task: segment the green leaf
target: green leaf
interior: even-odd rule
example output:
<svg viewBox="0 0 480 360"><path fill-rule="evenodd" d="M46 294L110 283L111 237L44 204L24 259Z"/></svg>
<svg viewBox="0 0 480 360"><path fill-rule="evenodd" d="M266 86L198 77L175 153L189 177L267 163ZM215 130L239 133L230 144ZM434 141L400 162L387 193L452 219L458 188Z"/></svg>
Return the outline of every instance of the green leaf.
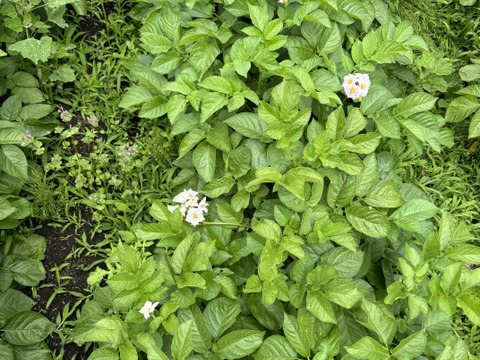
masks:
<svg viewBox="0 0 480 360"><path fill-rule="evenodd" d="M460 279L462 269L464 265L460 262L458 263L452 264L446 267L441 279L440 285L444 291L448 293L452 293L458 283Z"/></svg>
<svg viewBox="0 0 480 360"><path fill-rule="evenodd" d="M341 306L349 309L353 307L357 302L363 298L364 294L361 290L358 289L348 282L342 279L334 279L322 287L322 291L325 295L327 299Z"/></svg>
<svg viewBox="0 0 480 360"><path fill-rule="evenodd" d="M216 58L220 54L220 50L216 40L211 38L204 37L201 38L192 46L190 54L190 63L194 66L198 73L199 77L203 77L204 73L210 68Z"/></svg>
<svg viewBox="0 0 480 360"><path fill-rule="evenodd" d="M42 341L52 333L56 326L48 320L42 315L29 311L23 311L17 313L8 319L3 328L3 339L13 345L30 345L38 343Z"/></svg>
<svg viewBox="0 0 480 360"><path fill-rule="evenodd" d="M469 132L468 137L469 139L475 137L480 137L480 111L477 111L473 117L470 123L469 128Z"/></svg>
<svg viewBox="0 0 480 360"><path fill-rule="evenodd" d="M248 5L251 20L254 26L256 26L260 31L264 32L266 26L269 20L269 17L267 11L260 7L256 6Z"/></svg>
<svg viewBox="0 0 480 360"><path fill-rule="evenodd" d="M476 326L480 326L480 299L474 295L462 294L458 299L458 306L462 308L468 317Z"/></svg>
<svg viewBox="0 0 480 360"><path fill-rule="evenodd" d="M18 97L14 95L9 97L5 100L0 108L0 119L9 121L13 121L17 119L19 116L21 112L22 108L22 103Z"/></svg>
<svg viewBox="0 0 480 360"><path fill-rule="evenodd" d="M0 293L0 317L8 318L15 314L19 312L26 311L30 311L36 303L36 302L20 291L12 288L8 288L5 292Z"/></svg>
<svg viewBox="0 0 480 360"><path fill-rule="evenodd" d="M427 339L425 333L425 329L409 336L401 341L392 351L392 356L399 360L409 360L414 359L422 354L426 346Z"/></svg>
<svg viewBox="0 0 480 360"><path fill-rule="evenodd" d="M356 135L361 131L364 129L367 124L367 122L365 118L359 108L354 108L353 110L348 113L348 118L347 116L346 123L345 138L349 138Z"/></svg>
<svg viewBox="0 0 480 360"><path fill-rule="evenodd" d="M52 38L48 36L41 36L43 37L39 40L32 38L27 39L18 41L13 44L8 46L8 51L15 51L20 52L22 56L31 60L37 65L40 60L44 62L48 60L50 55L52 40Z"/></svg>
<svg viewBox="0 0 480 360"><path fill-rule="evenodd" d="M357 178L354 176L352 176L342 173L336 181L330 183L328 190L327 197L327 202L330 207L337 207L342 208L349 204L354 197L357 185Z"/></svg>
<svg viewBox="0 0 480 360"><path fill-rule="evenodd" d="M201 115L201 122L204 122L224 106L228 104L228 100L226 96L217 92L212 92L207 94L204 98L202 102Z"/></svg>
<svg viewBox="0 0 480 360"><path fill-rule="evenodd" d="M250 170L252 157L250 149L246 145L242 145L233 150L229 155L227 161L229 171L235 178L239 178L246 174Z"/></svg>
<svg viewBox="0 0 480 360"><path fill-rule="evenodd" d="M203 130L199 129L195 129L191 131L185 136L180 144L179 148L179 152L178 159L182 158L185 155L192 149L200 142L205 138L205 134Z"/></svg>
<svg viewBox="0 0 480 360"><path fill-rule="evenodd" d="M92 352L88 359L91 360L118 360L119 354L117 350L113 348L109 347L110 348L99 348Z"/></svg>
<svg viewBox="0 0 480 360"><path fill-rule="evenodd" d="M369 154L375 151L375 150L379 144L381 139L381 135L374 133L370 132L368 133L359 135L347 141L343 142L341 146L343 150L351 151L356 153L365 154Z"/></svg>
<svg viewBox="0 0 480 360"><path fill-rule="evenodd" d="M408 117L414 114L431 110L435 105L438 98L426 93L420 92L422 93L415 93L411 94L398 103L394 110L394 115L399 116Z"/></svg>
<svg viewBox="0 0 480 360"><path fill-rule="evenodd" d="M233 90L232 86L229 81L219 76L210 76L198 84L200 86L210 90L225 94L232 94Z"/></svg>
<svg viewBox="0 0 480 360"><path fill-rule="evenodd" d="M223 151L228 153L231 151L231 147L230 140L228 132L228 126L223 123L216 123L212 130L208 131L207 136L207 140L210 144Z"/></svg>
<svg viewBox="0 0 480 360"><path fill-rule="evenodd" d="M15 360L15 356L14 352L12 348L9 344L4 342L1 339L0 341L0 358L4 360Z"/></svg>
<svg viewBox="0 0 480 360"><path fill-rule="evenodd" d="M216 162L216 149L205 141L201 142L193 152L193 163L198 173L203 179L205 182L209 182L213 180L215 172Z"/></svg>
<svg viewBox="0 0 480 360"><path fill-rule="evenodd" d="M404 203L393 215L395 222L400 226L404 228L410 229L413 225L413 229L418 228L419 221L427 220L437 214L438 208L428 200L420 199L414 199Z"/></svg>
<svg viewBox="0 0 480 360"><path fill-rule="evenodd" d="M304 331L299 325L295 317L286 313L284 314L283 329L284 333L287 340L300 355L306 357L310 357L310 348L308 343L308 339Z"/></svg>
<svg viewBox="0 0 480 360"><path fill-rule="evenodd" d="M480 64L470 64L464 66L459 69L459 74L462 80L465 81L469 82L474 81L480 78Z"/></svg>
<svg viewBox="0 0 480 360"><path fill-rule="evenodd" d="M33 259L18 255L8 255L4 260L3 264L3 268L14 274L12 275L15 281L22 285L27 286L37 286L39 282L45 278L45 270L41 262Z"/></svg>
<svg viewBox="0 0 480 360"><path fill-rule="evenodd" d="M447 249L444 255L454 260L460 261L469 264L480 264L480 247L474 245L466 244L461 245Z"/></svg>
<svg viewBox="0 0 480 360"><path fill-rule="evenodd" d="M215 246L215 241L211 241L209 242L201 242L197 244L191 254L188 255L183 265L183 271L203 271L207 270L208 266L210 263L209 259Z"/></svg>
<svg viewBox="0 0 480 360"><path fill-rule="evenodd" d="M297 360L297 353L293 347L289 344L285 337L278 335L273 335L264 340L264 341L254 356L255 360Z"/></svg>
<svg viewBox="0 0 480 360"><path fill-rule="evenodd" d="M208 184L206 185L202 191L204 195L208 196L210 198L215 198L225 193L228 193L231 189L235 183L234 179L230 177L221 177L223 178L213 180Z"/></svg>
<svg viewBox="0 0 480 360"><path fill-rule="evenodd" d="M356 230L367 235L371 237L378 238L385 237L388 233L390 229L390 224L387 218L383 214L376 210L367 207L359 206L351 206L346 209L346 215L347 219L352 225Z"/></svg>
<svg viewBox="0 0 480 360"><path fill-rule="evenodd" d="M151 65L151 68L155 71L160 74L167 74L176 69L181 59L180 55L175 51L169 51L169 52L162 54L156 56Z"/></svg>
<svg viewBox="0 0 480 360"><path fill-rule="evenodd" d="M321 291L309 290L307 293L306 304L306 308L321 321L328 323L332 323L336 324L336 318L332 306Z"/></svg>
<svg viewBox="0 0 480 360"><path fill-rule="evenodd" d="M174 335L171 347L171 350L174 360L184 360L192 350L192 327L193 319L183 323L179 325L176 334Z"/></svg>
<svg viewBox="0 0 480 360"><path fill-rule="evenodd" d="M480 101L476 97L470 96L462 96L452 100L449 104L446 112L445 119L448 122L459 122L463 120L469 116L474 112L480 107Z"/></svg>
<svg viewBox="0 0 480 360"><path fill-rule="evenodd" d="M231 327L235 323L236 317L240 314L241 308L237 301L223 297L212 300L208 303L205 309L204 314L206 325L211 335L217 340L222 335L224 331Z"/></svg>
<svg viewBox="0 0 480 360"><path fill-rule="evenodd" d="M127 92L123 95L119 104L119 107L127 109L137 106L143 103L152 97L152 93L143 85L135 85L135 86L128 88Z"/></svg>
<svg viewBox="0 0 480 360"><path fill-rule="evenodd" d="M15 85L17 86L28 87L39 87L39 83L37 79L32 75L26 72L21 71L17 71L13 76L12 79L13 80Z"/></svg>
<svg viewBox="0 0 480 360"><path fill-rule="evenodd" d="M335 268L338 272L340 277L347 278L351 278L355 276L359 271L363 263L364 259L364 254L362 251L358 251L354 252L344 248L340 247L336 247L322 255L320 261L322 265L331 266Z"/></svg>
<svg viewBox="0 0 480 360"><path fill-rule="evenodd" d="M263 142L268 143L272 141L270 137L265 134L268 124L257 115L259 114L251 113L240 113L231 117L224 121L228 125L241 134L247 137L259 140Z"/></svg>
<svg viewBox="0 0 480 360"><path fill-rule="evenodd" d="M142 106L138 116L144 118L151 119L158 118L162 116L167 113L168 109L168 103L163 95L159 96L152 97L145 101L145 102Z"/></svg>
<svg viewBox="0 0 480 360"><path fill-rule="evenodd" d="M348 353L357 359L378 360L383 360L389 357L389 353L387 349L372 338L368 336L363 338L351 346L344 347Z"/></svg>
<svg viewBox="0 0 480 360"><path fill-rule="evenodd" d="M121 264L128 271L134 273L136 272L140 264L141 255L138 251L133 248L129 246L124 245L120 242L117 247L117 254Z"/></svg>
<svg viewBox="0 0 480 360"><path fill-rule="evenodd" d="M28 179L28 168L27 159L24 154L22 150L18 147L14 145L2 145L0 148L0 169L6 172L7 174L18 177L22 179Z"/></svg>
<svg viewBox="0 0 480 360"><path fill-rule="evenodd" d="M392 179L388 179L381 182L376 185L369 193L365 200L368 205L383 208L395 208L400 207L403 203L403 201L400 193L397 192L394 181Z"/></svg>
<svg viewBox="0 0 480 360"><path fill-rule="evenodd" d="M252 330L237 330L231 332L219 339L213 347L214 353L222 359L238 359L246 356L254 352L262 343L265 332L263 332Z"/></svg>
<svg viewBox="0 0 480 360"><path fill-rule="evenodd" d="M50 114L53 109L53 106L45 104L34 104L32 105L27 105L23 107L20 113L19 117L24 120L31 119L41 119L46 116Z"/></svg>
<svg viewBox="0 0 480 360"><path fill-rule="evenodd" d="M362 310L367 314L368 318L368 323L372 330L376 332L380 339L385 345L389 345L392 341L397 329L395 318L387 306L383 303L374 303L369 301L365 298L363 298L362 303Z"/></svg>
<svg viewBox="0 0 480 360"><path fill-rule="evenodd" d="M8 217L17 211L17 208L13 207L9 201L2 197L0 197L0 220L2 220Z"/></svg>
<svg viewBox="0 0 480 360"><path fill-rule="evenodd" d="M72 69L70 65L66 64L59 66L49 77L49 81L60 81L65 83L69 82L73 82L76 78L76 75L74 69Z"/></svg>
<svg viewBox="0 0 480 360"><path fill-rule="evenodd" d="M251 294L248 299L248 308L252 314L255 319L264 327L270 330L279 330L282 328L282 324L284 320L283 314L284 308L281 302L277 300L272 305L267 305L262 303L262 296L259 294Z"/></svg>

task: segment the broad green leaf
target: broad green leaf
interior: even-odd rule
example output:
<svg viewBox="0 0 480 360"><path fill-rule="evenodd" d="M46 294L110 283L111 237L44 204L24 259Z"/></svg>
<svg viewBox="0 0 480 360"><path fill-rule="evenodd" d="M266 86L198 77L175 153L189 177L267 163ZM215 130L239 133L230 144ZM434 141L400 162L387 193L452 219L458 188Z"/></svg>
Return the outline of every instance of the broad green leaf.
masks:
<svg viewBox="0 0 480 360"><path fill-rule="evenodd" d="M362 303L362 310L367 314L368 318L368 323L372 330L376 332L380 339L385 345L389 345L392 341L397 330L397 327L394 316L386 305L382 303L368 301L366 298L363 298Z"/></svg>
<svg viewBox="0 0 480 360"><path fill-rule="evenodd" d="M435 103L438 98L426 93L421 92L411 94L398 103L394 110L394 115L399 116L408 117L414 114L431 110L435 105Z"/></svg>
<svg viewBox="0 0 480 360"><path fill-rule="evenodd" d="M461 263L456 263L450 265L446 267L441 279L440 285L445 292L450 293L454 290L460 279L462 267L465 266Z"/></svg>
<svg viewBox="0 0 480 360"><path fill-rule="evenodd" d="M176 333L173 338L171 349L174 360L184 360L192 350L192 327L193 319L183 323L179 325Z"/></svg>
<svg viewBox="0 0 480 360"><path fill-rule="evenodd" d="M247 137L259 140L267 143L272 141L269 136L265 135L265 132L268 126L269 125L256 114L252 113L240 113L231 117L224 121L228 125L241 134Z"/></svg>
<svg viewBox="0 0 480 360"><path fill-rule="evenodd" d="M325 295L327 299L343 307L350 309L358 301L363 298L364 294L361 290L358 289L348 282L342 279L334 279L322 287L322 291Z"/></svg>
<svg viewBox="0 0 480 360"><path fill-rule="evenodd" d="M88 359L91 360L118 360L119 356L119 354L117 350L113 348L109 347L105 348L99 348L92 352Z"/></svg>
<svg viewBox="0 0 480 360"><path fill-rule="evenodd" d="M264 327L270 330L279 330L282 328L282 324L284 320L283 314L284 308L281 302L277 300L272 305L266 305L262 303L262 298L260 294L251 294L248 299L248 308L256 320Z"/></svg>
<svg viewBox="0 0 480 360"><path fill-rule="evenodd" d="M55 325L52 323L42 315L29 311L21 311L10 317L2 328L4 340L13 345L31 345L43 341L55 329Z"/></svg>
<svg viewBox="0 0 480 360"><path fill-rule="evenodd" d="M346 120L346 123L345 138L349 138L356 135L361 131L364 129L367 124L367 122L365 118L359 108L354 108L353 110L348 113L348 116Z"/></svg>
<svg viewBox="0 0 480 360"><path fill-rule="evenodd" d="M458 299L458 306L462 308L467 316L476 326L480 326L480 300L477 296L465 294L462 294Z"/></svg>
<svg viewBox="0 0 480 360"><path fill-rule="evenodd" d="M480 64L469 64L464 66L459 69L459 74L462 80L465 81L469 82L474 81L479 79L480 77L479 72L480 74Z"/></svg>
<svg viewBox="0 0 480 360"><path fill-rule="evenodd" d="M28 179L28 171L27 173L28 166L27 161L25 155L22 150L18 147L14 145L2 145L0 148L0 169L10 175L18 177L22 179Z"/></svg>
<svg viewBox="0 0 480 360"><path fill-rule="evenodd" d="M16 209L9 201L2 197L0 197L0 220L2 220L8 217L17 211L17 207Z"/></svg>
<svg viewBox="0 0 480 360"><path fill-rule="evenodd" d="M323 292L312 290L307 291L306 305L307 309L321 321L328 323L332 323L336 324L336 318L332 306L326 298Z"/></svg>
<svg viewBox="0 0 480 360"><path fill-rule="evenodd" d="M169 119L172 124L172 126L180 115L184 114L187 106L187 99L185 96L181 95L173 95L169 100L167 106L167 114Z"/></svg>
<svg viewBox="0 0 480 360"><path fill-rule="evenodd" d="M215 241L211 241L209 242L201 242L197 244L191 254L188 255L183 265L183 271L203 271L207 270L208 266L210 263L209 259L215 246Z"/></svg>
<svg viewBox="0 0 480 360"><path fill-rule="evenodd" d="M12 95L5 100L0 108L0 119L5 120L12 121L16 120L19 116L21 112L22 108L22 103L18 97L14 95Z"/></svg>
<svg viewBox="0 0 480 360"><path fill-rule="evenodd" d="M207 89L217 92L225 94L232 94L233 90L232 86L229 81L219 76L209 76L204 80L200 83L198 85Z"/></svg>
<svg viewBox="0 0 480 360"><path fill-rule="evenodd" d="M238 179L244 175L250 170L252 157L250 149L245 145L241 145L232 151L227 158L228 170L234 177Z"/></svg>
<svg viewBox="0 0 480 360"><path fill-rule="evenodd" d="M15 314L19 312L26 311L30 311L36 303L36 302L20 291L12 288L8 288L5 292L0 293L0 317L8 318Z"/></svg>
<svg viewBox="0 0 480 360"><path fill-rule="evenodd" d="M350 355L357 359L378 360L383 360L389 357L389 353L387 349L372 338L368 336L363 338L351 346L348 346L345 348Z"/></svg>
<svg viewBox="0 0 480 360"><path fill-rule="evenodd" d="M117 254L121 265L128 271L132 273L136 272L140 264L141 256L139 252L130 246L124 245L120 243L117 247Z"/></svg>
<svg viewBox="0 0 480 360"><path fill-rule="evenodd" d="M202 77L206 71L210 68L216 58L220 54L220 50L216 40L211 38L202 37L192 46L190 54L190 61L197 71L199 76Z"/></svg>
<svg viewBox="0 0 480 360"><path fill-rule="evenodd" d="M179 149L179 153L178 157L179 159L183 157L185 155L199 143L205 138L205 133L203 130L199 129L195 129L191 131L185 136L180 144Z"/></svg>
<svg viewBox="0 0 480 360"><path fill-rule="evenodd" d="M399 360L409 360L414 359L418 356L422 354L425 348L427 340L425 333L425 329L409 336L401 341L392 351L392 356Z"/></svg>
<svg viewBox="0 0 480 360"><path fill-rule="evenodd" d="M264 340L264 341L254 356L255 360L297 360L297 353L293 347L289 343L286 338L280 335L273 335Z"/></svg>
<svg viewBox="0 0 480 360"><path fill-rule="evenodd" d="M331 182L328 189L327 198L327 202L330 207L336 207L340 208L344 207L349 204L354 197L357 185L357 178L354 176L352 176L342 173L339 177L337 181Z"/></svg>
<svg viewBox="0 0 480 360"><path fill-rule="evenodd" d="M413 199L406 202L393 214L395 222L400 226L404 227L411 223L415 228L420 221L426 220L434 216L438 212L438 208L434 204L427 200L419 199Z"/></svg>
<svg viewBox="0 0 480 360"><path fill-rule="evenodd" d="M269 16L266 10L258 6L256 6L248 5L250 16L252 22L257 28L263 32L269 20Z"/></svg>
<svg viewBox="0 0 480 360"><path fill-rule="evenodd" d="M294 316L284 313L283 329L284 333L287 340L300 355L306 357L310 357L310 350L307 337L302 328L300 328L296 318Z"/></svg>
<svg viewBox="0 0 480 360"><path fill-rule="evenodd" d="M385 237L388 233L390 229L390 224L387 218L383 214L376 210L367 207L359 206L351 206L346 209L346 215L347 219L352 225L356 230L366 235L371 237L378 238Z"/></svg>
<svg viewBox="0 0 480 360"><path fill-rule="evenodd" d="M216 92L212 92L207 94L204 98L202 102L201 115L201 122L205 122L209 118L216 112L226 105L227 105L228 101L227 97L223 94Z"/></svg>
<svg viewBox="0 0 480 360"><path fill-rule="evenodd" d="M383 208L395 208L400 207L403 203L403 201L400 193L398 193L395 187L394 181L392 179L388 179L383 181L379 183L370 191L365 200L368 205Z"/></svg>
<svg viewBox="0 0 480 360"><path fill-rule="evenodd" d="M241 309L239 304L234 300L223 297L221 298L216 298L208 303L205 309L204 314L206 325L211 335L216 339L218 339L222 335L224 331L231 327L235 322L237 317L240 313Z"/></svg>
<svg viewBox="0 0 480 360"><path fill-rule="evenodd" d="M4 342L5 341L0 340L0 358L2 358L4 360L15 360L15 356L14 352L12 348L9 344Z"/></svg>
<svg viewBox="0 0 480 360"><path fill-rule="evenodd" d="M130 87L122 97L120 102L119 107L127 109L132 107L137 106L145 102L152 97L152 93L143 85L137 85Z"/></svg>
<svg viewBox="0 0 480 360"><path fill-rule="evenodd" d="M18 41L8 47L8 51L15 51L20 52L22 56L31 60L37 65L39 61L47 61L50 55L52 40L52 38L48 36L41 36L43 37L39 40L32 38L27 39Z"/></svg>
<svg viewBox="0 0 480 360"><path fill-rule="evenodd" d="M213 180L215 171L216 163L216 149L205 141L204 141L197 146L193 152L193 163L198 173L203 179L205 182L209 182Z"/></svg>
<svg viewBox="0 0 480 360"><path fill-rule="evenodd" d="M155 96L151 97L144 102L138 115L140 117L150 119L158 118L162 116L167 113L168 109L168 103L164 96Z"/></svg>
<svg viewBox="0 0 480 360"><path fill-rule="evenodd" d="M337 247L328 251L321 256L320 261L321 265L331 266L335 268L338 272L340 277L345 278L351 278L355 276L360 270L364 260L364 254L362 251L358 251L354 252L349 250L342 247Z"/></svg>
<svg viewBox="0 0 480 360"><path fill-rule="evenodd" d="M470 123L469 128L469 132L468 137L469 139L475 137L480 137L480 111L477 111L473 117Z"/></svg>
<svg viewBox="0 0 480 360"><path fill-rule="evenodd" d="M381 135L374 133L370 133L358 135L351 139L342 143L342 150L352 151L353 152L363 154L369 154L375 151L375 150L379 144L381 139Z"/></svg>
<svg viewBox="0 0 480 360"><path fill-rule="evenodd" d="M223 123L215 123L213 129L207 132L206 140L212 145L224 152L228 153L231 152L231 145L229 135L229 129L227 125Z"/></svg>
<svg viewBox="0 0 480 360"><path fill-rule="evenodd" d="M252 330L237 330L229 333L218 340L213 346L213 350L216 355L222 359L238 359L246 356L254 352L262 343L265 333L263 332Z"/></svg>
<svg viewBox="0 0 480 360"><path fill-rule="evenodd" d="M480 247L473 245L467 244L463 244L458 246L450 248L445 251L445 255L450 258L454 260L460 261L469 264L480 264Z"/></svg>
<svg viewBox="0 0 480 360"><path fill-rule="evenodd" d="M203 188L202 192L207 196L210 198L215 198L225 193L228 193L231 189L235 183L234 179L230 177L221 177L223 178L213 180Z"/></svg>
<svg viewBox="0 0 480 360"><path fill-rule="evenodd" d="M474 112L480 107L480 102L477 97L469 96L462 96L452 100L449 104L446 112L445 119L448 122L459 122L463 120L469 116Z"/></svg>

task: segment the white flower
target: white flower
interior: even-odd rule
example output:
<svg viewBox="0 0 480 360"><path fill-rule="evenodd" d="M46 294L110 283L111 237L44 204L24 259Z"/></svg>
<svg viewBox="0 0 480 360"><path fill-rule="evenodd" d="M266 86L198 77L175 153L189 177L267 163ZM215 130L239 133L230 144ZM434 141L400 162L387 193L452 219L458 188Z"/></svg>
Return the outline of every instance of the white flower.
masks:
<svg viewBox="0 0 480 360"><path fill-rule="evenodd" d="M205 219L203 215L203 211L198 207L197 208L193 207L192 207L188 209L188 210L186 218L186 221L190 223L194 226L198 225L201 222Z"/></svg>
<svg viewBox="0 0 480 360"><path fill-rule="evenodd" d="M279 3L282 4L286 3L288 1L286 0L279 0Z"/></svg>
<svg viewBox="0 0 480 360"><path fill-rule="evenodd" d="M209 205L206 201L206 200L205 196L200 202L198 205L198 208L203 212L208 213L208 211L207 206Z"/></svg>
<svg viewBox="0 0 480 360"><path fill-rule="evenodd" d="M174 210L180 206L178 205L168 205L167 207L169 211L173 213Z"/></svg>
<svg viewBox="0 0 480 360"><path fill-rule="evenodd" d="M185 190L181 193L174 197L173 201L179 203L183 204L187 206L196 206L198 200L197 196L198 192L194 191L191 189L187 190Z"/></svg>
<svg viewBox="0 0 480 360"><path fill-rule="evenodd" d="M367 94L371 83L368 74L359 73L354 75L352 74L347 75L344 77L344 81L342 85L344 89L347 96L348 97L353 99L357 99L361 101Z"/></svg>
<svg viewBox="0 0 480 360"><path fill-rule="evenodd" d="M180 205L180 213L181 211L182 216L186 216L185 215L187 208L184 204ZM174 212L179 206L179 205L168 205L167 207L170 212Z"/></svg>
<svg viewBox="0 0 480 360"><path fill-rule="evenodd" d="M152 313L155 309L155 308L159 303L157 302L153 303L149 301L146 301L145 305L138 311L143 314L146 320L147 319L150 317L150 313Z"/></svg>
<svg viewBox="0 0 480 360"><path fill-rule="evenodd" d="M184 204L186 200L184 194L184 192L183 192L179 194L173 198L174 203L175 202Z"/></svg>

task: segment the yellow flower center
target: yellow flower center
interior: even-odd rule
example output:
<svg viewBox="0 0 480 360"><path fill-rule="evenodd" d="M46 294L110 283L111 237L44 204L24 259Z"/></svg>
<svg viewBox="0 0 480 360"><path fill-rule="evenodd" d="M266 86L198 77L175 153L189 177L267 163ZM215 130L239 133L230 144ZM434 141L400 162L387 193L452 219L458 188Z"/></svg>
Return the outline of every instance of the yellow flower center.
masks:
<svg viewBox="0 0 480 360"><path fill-rule="evenodd" d="M351 88L351 93L352 93L356 90L354 88Z"/></svg>
<svg viewBox="0 0 480 360"><path fill-rule="evenodd" d="M361 88L364 89L366 87L363 85L361 85Z"/></svg>
<svg viewBox="0 0 480 360"><path fill-rule="evenodd" d="M152 308L148 308L147 311L148 313L149 311L149 313L153 311Z"/></svg>
<svg viewBox="0 0 480 360"><path fill-rule="evenodd" d="M359 100L360 101L362 101L362 97L360 95Z"/></svg>
<svg viewBox="0 0 480 360"><path fill-rule="evenodd" d="M349 79L348 84L352 84L352 80L350 80Z"/></svg>
<svg viewBox="0 0 480 360"><path fill-rule="evenodd" d="M197 214L193 214L193 218L196 219L197 219L198 215Z"/></svg>

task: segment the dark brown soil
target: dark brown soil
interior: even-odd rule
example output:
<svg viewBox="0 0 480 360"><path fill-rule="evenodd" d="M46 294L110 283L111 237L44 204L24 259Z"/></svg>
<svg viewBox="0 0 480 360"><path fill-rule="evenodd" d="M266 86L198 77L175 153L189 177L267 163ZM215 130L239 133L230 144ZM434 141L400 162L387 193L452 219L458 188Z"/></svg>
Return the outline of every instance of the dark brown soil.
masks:
<svg viewBox="0 0 480 360"><path fill-rule="evenodd" d="M103 258L96 256L87 256L85 252L80 256L67 258L72 252L81 247L76 241L85 233L90 245L103 241L103 236L96 234L90 239L94 229L91 219L91 211L83 205L74 210L81 212L82 226L76 230L74 226L70 226L64 230L60 227L56 227L46 222L39 222L35 233L44 236L47 240L47 247L44 260L42 262L46 270L46 277L37 288L37 298L33 299L38 302L32 310L41 313L55 324L58 313L62 316L65 307L68 302L71 309L80 298L68 292L77 292L89 296L87 281L89 272L83 269ZM91 352L91 348L88 352L74 343L63 344L64 351L63 360L86 360ZM50 350L58 356L62 348L62 341L57 333L54 333L45 340ZM68 276L72 279L62 281L64 292L58 293L47 307L47 302L58 287L58 281L55 269L66 263L70 264L60 269L60 276ZM33 297L29 288L23 291L28 295ZM75 313L67 320L72 321L76 320ZM102 266L101 263L95 266Z"/></svg>

